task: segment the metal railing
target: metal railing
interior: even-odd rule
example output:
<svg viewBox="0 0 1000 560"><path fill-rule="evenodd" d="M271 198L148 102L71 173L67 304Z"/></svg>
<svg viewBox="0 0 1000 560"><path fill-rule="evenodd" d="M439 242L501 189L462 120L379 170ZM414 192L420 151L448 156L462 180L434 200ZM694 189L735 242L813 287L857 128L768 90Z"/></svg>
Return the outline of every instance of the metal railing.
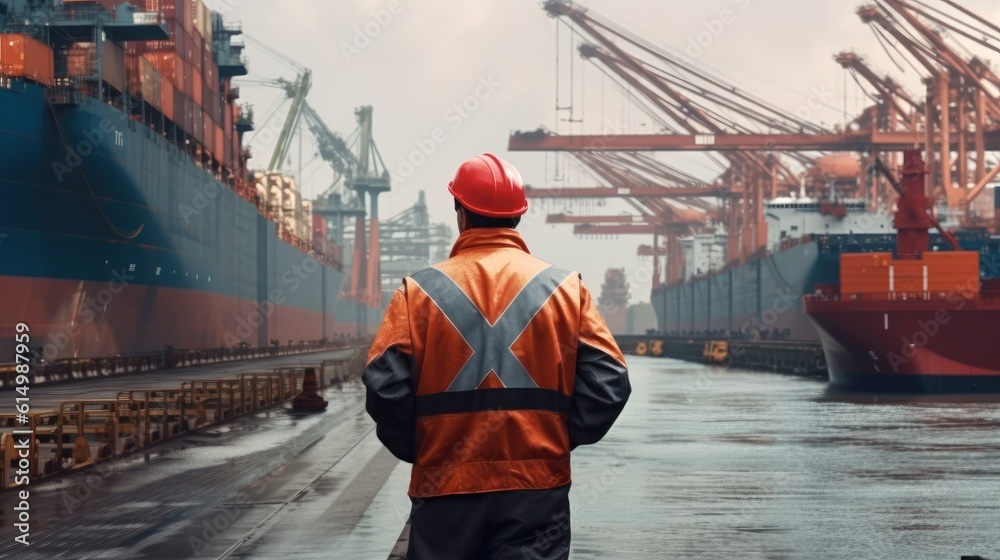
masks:
<svg viewBox="0 0 1000 560"><path fill-rule="evenodd" d="M30 481L124 455L213 424L278 405L291 400L301 391L306 367L317 368L320 387L357 378L361 373L367 353L367 344L361 344L343 359L325 360L316 364L274 368L270 371L247 372L234 377L184 381L178 387L119 390L113 399L74 399L60 403L58 409L0 415L0 489L25 485L25 477Z"/></svg>
<svg viewBox="0 0 1000 560"><path fill-rule="evenodd" d="M900 291L890 292L852 293L848 294L832 293L808 294L802 297L818 301L933 301L946 300L957 297L967 300L987 300L1000 299L1000 291L978 291L953 290L949 292L936 291L916 292L904 292Z"/></svg>
<svg viewBox="0 0 1000 560"><path fill-rule="evenodd" d="M5 488L23 485L25 475L32 480L71 470L160 443L170 438L237 416L280 404L292 399L302 387L302 375L297 370L283 373L249 373L233 378L184 382L180 389L137 389L118 392L115 398L62 401L57 410L34 412L26 415L10 414L0 415L0 484Z"/></svg>

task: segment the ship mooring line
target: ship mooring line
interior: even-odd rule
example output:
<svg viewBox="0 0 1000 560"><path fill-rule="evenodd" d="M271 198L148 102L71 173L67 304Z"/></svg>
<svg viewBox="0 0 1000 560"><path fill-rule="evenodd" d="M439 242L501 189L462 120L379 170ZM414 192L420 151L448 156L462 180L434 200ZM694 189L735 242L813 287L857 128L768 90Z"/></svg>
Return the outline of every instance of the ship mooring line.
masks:
<svg viewBox="0 0 1000 560"><path fill-rule="evenodd" d="M357 441L326 469L317 475L290 497L282 502L278 502L279 506L263 520L245 533L246 534L214 560L224 560L228 558L242 546L248 543L255 537L259 530L263 528L279 513L290 504L301 498L312 485L336 466L376 429L374 425L367 431L361 435Z"/></svg>

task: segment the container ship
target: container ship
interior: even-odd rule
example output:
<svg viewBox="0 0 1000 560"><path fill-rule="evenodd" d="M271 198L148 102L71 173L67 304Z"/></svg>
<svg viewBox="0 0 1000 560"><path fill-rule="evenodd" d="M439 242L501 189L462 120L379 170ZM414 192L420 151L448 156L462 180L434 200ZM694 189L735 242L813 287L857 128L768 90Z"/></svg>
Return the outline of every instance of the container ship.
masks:
<svg viewBox="0 0 1000 560"><path fill-rule="evenodd" d="M802 298L839 282L844 258L867 258L893 252L897 242L892 217L885 213L870 211L867 201L860 199L837 201L800 197L775 199L763 203L768 233L767 249L754 254L744 262L725 263L725 234L699 234L682 240L686 265L679 281L654 287L651 296L661 335L676 341L682 340L738 342L748 348L768 345L782 348L790 346L800 349L815 345L820 356L821 332L806 313ZM953 234L963 249L981 255L977 265L981 278L988 279L1000 277L1000 239L983 230L966 229ZM831 367L821 359L815 364L779 364L764 356L756 365L778 369L823 371ZM932 251L946 250L948 244L941 234L929 234L928 239ZM794 361L809 358L809 352L797 351Z"/></svg>
<svg viewBox="0 0 1000 560"><path fill-rule="evenodd" d="M924 392L956 391L973 392L1000 390L1000 360L990 326L1000 322L1000 279L983 274L983 263L992 253L980 250L968 250L939 227L932 215L924 187L926 171L919 151L905 152L902 183L894 183L900 195L896 208L894 225L898 231L894 251L840 255L839 282L821 287L816 294L804 297L804 309L820 334L832 382L841 386ZM937 227L950 246L939 250L930 243L929 228Z"/></svg>
<svg viewBox="0 0 1000 560"><path fill-rule="evenodd" d="M300 204L282 218L270 212L264 198L275 177L252 176L242 134L252 129L252 115L237 104L239 93L230 80L248 72L237 29L197 0L147 0L143 2L14 0L0 4L0 137L0 194L0 347L2 355L14 355L15 324L26 323L44 360L117 356L177 349L267 347L356 335L360 324L377 326L378 309L341 297L344 278L339 247L327 239L325 221Z"/></svg>

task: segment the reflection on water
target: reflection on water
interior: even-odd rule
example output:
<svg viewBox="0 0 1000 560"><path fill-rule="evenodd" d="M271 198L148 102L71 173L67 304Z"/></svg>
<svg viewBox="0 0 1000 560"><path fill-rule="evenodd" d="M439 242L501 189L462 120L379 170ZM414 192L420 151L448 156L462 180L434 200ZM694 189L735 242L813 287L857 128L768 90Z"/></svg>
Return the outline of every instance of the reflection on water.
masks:
<svg viewBox="0 0 1000 560"><path fill-rule="evenodd" d="M1000 395L897 395L846 393L828 389L825 382L770 374L733 371L663 359L633 358L630 362L634 394L619 423L602 444L574 451L573 529L574 559L635 558L960 558L963 554L1000 558Z"/></svg>

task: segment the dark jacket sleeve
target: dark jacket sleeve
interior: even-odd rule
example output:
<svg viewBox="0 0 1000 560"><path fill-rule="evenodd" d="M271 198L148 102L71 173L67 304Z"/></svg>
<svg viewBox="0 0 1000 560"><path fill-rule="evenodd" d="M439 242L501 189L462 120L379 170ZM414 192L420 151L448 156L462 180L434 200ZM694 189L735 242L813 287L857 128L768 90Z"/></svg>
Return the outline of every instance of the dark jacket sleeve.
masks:
<svg viewBox="0 0 1000 560"><path fill-rule="evenodd" d="M413 363L410 345L407 307L404 293L401 288L394 295L386 311L385 317L372 345L362 379L366 389L366 410L376 424L376 432L379 439L393 455L404 461L413 463L414 457L415 421L414 409Z"/></svg>
<svg viewBox="0 0 1000 560"><path fill-rule="evenodd" d="M578 348L574 391L571 401L568 423L571 448L596 443L608 432L625 406L631 391L625 360L606 324L593 302L589 291L581 284L581 312L580 339Z"/></svg>

